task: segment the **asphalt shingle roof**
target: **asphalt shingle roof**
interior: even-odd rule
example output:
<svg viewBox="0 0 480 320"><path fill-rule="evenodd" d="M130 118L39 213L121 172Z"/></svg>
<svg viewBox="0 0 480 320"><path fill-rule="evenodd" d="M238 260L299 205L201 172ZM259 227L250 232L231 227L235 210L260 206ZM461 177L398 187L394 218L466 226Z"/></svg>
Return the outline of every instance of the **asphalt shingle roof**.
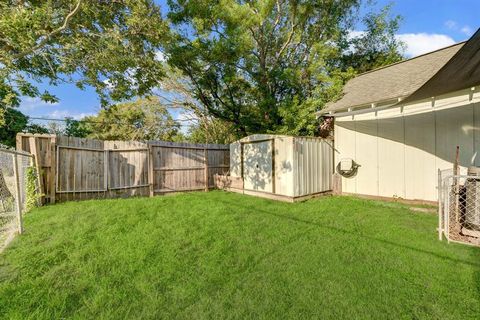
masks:
<svg viewBox="0 0 480 320"><path fill-rule="evenodd" d="M377 69L361 74L347 82L344 88L342 98L334 102L329 103L321 112L337 111L344 110L348 108L397 99L397 98L409 96L420 88L451 60L450 59L462 48L465 43L463 42L433 52Z"/></svg>

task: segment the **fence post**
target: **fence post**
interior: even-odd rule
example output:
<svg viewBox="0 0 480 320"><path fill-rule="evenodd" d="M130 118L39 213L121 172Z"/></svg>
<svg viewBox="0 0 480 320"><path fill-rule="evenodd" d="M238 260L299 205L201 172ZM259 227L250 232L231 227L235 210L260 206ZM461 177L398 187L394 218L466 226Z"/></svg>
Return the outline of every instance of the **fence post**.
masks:
<svg viewBox="0 0 480 320"><path fill-rule="evenodd" d="M22 225L22 218L21 214L22 210L21 208L20 193L20 182L19 178L18 161L17 154L13 154L13 165L15 180L15 188L16 196L15 194L16 208L16 212L18 224L18 230L19 234L22 234L23 230Z"/></svg>
<svg viewBox="0 0 480 320"><path fill-rule="evenodd" d="M209 183L208 166L208 150L206 146L204 149L204 167L205 185L205 191L208 191L209 189Z"/></svg>
<svg viewBox="0 0 480 320"><path fill-rule="evenodd" d="M108 193L109 189L108 191L109 172L109 150L107 149L108 150L104 150L104 184L103 188L105 193Z"/></svg>
<svg viewBox="0 0 480 320"><path fill-rule="evenodd" d="M152 197L154 196L154 179L153 160L153 149L151 144L149 142L148 145L148 174L149 192L149 196Z"/></svg>
<svg viewBox="0 0 480 320"><path fill-rule="evenodd" d="M43 181L41 176L42 172L41 172L39 148L38 147L38 138L36 137L31 137L29 138L30 148L31 152L34 158L34 162L37 170L38 183L40 192L40 201L42 205L44 203L45 195L45 189L43 185Z"/></svg>
<svg viewBox="0 0 480 320"><path fill-rule="evenodd" d="M443 225L442 220L442 200L441 196L442 192L441 183L442 185L441 175L441 171L442 170L438 169L438 185L437 189L438 193L438 213L439 219L438 232L439 240L442 240Z"/></svg>
<svg viewBox="0 0 480 320"><path fill-rule="evenodd" d="M56 171L56 160L57 162L56 155L56 136L53 136L50 141L50 155L51 153L50 162L50 175L49 179L50 187L50 203L53 204L56 202Z"/></svg>

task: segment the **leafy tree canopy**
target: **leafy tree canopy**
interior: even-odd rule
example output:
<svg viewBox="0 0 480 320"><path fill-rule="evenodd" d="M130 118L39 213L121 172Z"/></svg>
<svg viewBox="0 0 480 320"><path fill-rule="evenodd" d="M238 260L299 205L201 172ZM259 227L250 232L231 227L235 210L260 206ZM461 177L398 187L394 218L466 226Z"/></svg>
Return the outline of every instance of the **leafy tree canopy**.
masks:
<svg viewBox="0 0 480 320"><path fill-rule="evenodd" d="M204 122L191 132L198 136L198 127L221 128L238 136L260 132L270 132L300 135L317 134L318 126L314 113L339 95L343 84L354 75L401 59L401 45L395 37L400 19L390 15L388 6L379 12L369 12L363 17L359 16L362 0L248 0L168 0L168 21L163 19L159 7L151 0L91 0L19 1L8 0L0 2L0 123L6 107L19 106L21 96L39 97L48 102L57 101L56 97L37 88L36 83L47 80L52 86L65 82L75 83L78 87L93 86L105 108L117 101L130 101L137 97L147 96L165 77L164 63L158 58L160 50L165 54L170 68L176 72L188 97L184 105L200 114ZM109 139L163 139L180 137L171 132L174 124L162 129L162 124L173 120L159 110L166 110L164 105L149 98L126 104L117 104L103 110L96 116L104 126L97 126L92 122L67 122L66 133ZM109 121L120 114L126 117L124 127ZM351 31L361 22L366 30L354 38ZM156 117L160 122L156 133L149 121ZM138 105L147 108L140 117ZM134 127L144 120L146 128ZM152 103L160 109L152 112ZM124 105L133 108L129 113ZM367 8L372 1L365 0Z"/></svg>
<svg viewBox="0 0 480 320"><path fill-rule="evenodd" d="M168 29L161 17L160 8L151 0L83 0L25 1L8 0L0 2L0 106L19 106L21 96L39 97L45 101L51 102L56 101L56 97L47 92L40 92L35 83L48 80L51 85L56 85L65 81L74 83L80 88L91 85L100 96L102 105L106 105L112 100L117 101L148 94L163 74L162 67L156 56Z"/></svg>
<svg viewBox="0 0 480 320"><path fill-rule="evenodd" d="M390 18L387 8L379 14L369 13L365 18L367 30L361 37L352 37L351 32L358 21L360 0L305 0L301 1L281 0L224 1L208 0L170 0L170 17L172 25L172 35L166 49L169 65L179 69L192 85L194 96L215 118L232 123L240 135L258 132L275 132L306 135L315 134L318 126L314 113L339 94L344 83L356 73L400 59L400 45L393 36L398 27L399 17Z"/></svg>
<svg viewBox="0 0 480 320"><path fill-rule="evenodd" d="M0 124L0 144L15 148L16 144L16 137L17 133L21 132L38 133L48 133L48 130L44 127L37 124L29 124L29 118L21 112L17 110L12 108L8 108L0 107L0 109L2 112L4 120L2 124Z"/></svg>
<svg viewBox="0 0 480 320"><path fill-rule="evenodd" d="M210 117L206 117L197 119L197 122L193 125L189 127L187 139L191 142L196 143L207 143L228 144L233 142L241 137L237 135L232 124L223 120L218 119Z"/></svg>
<svg viewBox="0 0 480 320"><path fill-rule="evenodd" d="M401 52L404 52L404 44L395 38L395 32L398 30L401 20L399 16L389 19L391 5L387 5L378 13L369 12L361 19L366 30L357 35L350 38L343 42L344 53L341 59L342 69L354 68L357 73L361 73L386 65L399 61L403 59Z"/></svg>
<svg viewBox="0 0 480 320"><path fill-rule="evenodd" d="M176 122L168 111L166 107L161 104L158 98L154 97L143 98L132 102L127 102L114 105L107 109L103 109L95 116L90 116L78 121L75 126L67 126L67 134L105 140L158 140L171 141L176 139L179 133L180 125Z"/></svg>

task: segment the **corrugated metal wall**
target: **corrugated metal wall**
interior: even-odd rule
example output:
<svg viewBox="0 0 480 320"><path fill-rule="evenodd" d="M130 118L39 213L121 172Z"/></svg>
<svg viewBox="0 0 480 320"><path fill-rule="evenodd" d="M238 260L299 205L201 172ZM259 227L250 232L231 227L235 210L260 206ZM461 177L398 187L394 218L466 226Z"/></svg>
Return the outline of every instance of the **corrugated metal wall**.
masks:
<svg viewBox="0 0 480 320"><path fill-rule="evenodd" d="M316 138L300 137L294 137L294 195L295 197L308 195L328 191L332 189L333 159L333 143L330 141Z"/></svg>
<svg viewBox="0 0 480 320"><path fill-rule="evenodd" d="M247 137L230 145L230 175L240 177L242 164L241 155L242 155L241 144L246 142L245 147L256 140L263 141L266 139L273 139L274 150L275 154L274 161L274 168L275 194L291 197L298 197L332 190L333 158L333 141L310 137L297 137L273 135L257 135ZM244 148L244 158L250 158L254 160L244 159L244 164L261 159L271 159L269 154L245 152L252 148ZM253 185L264 185L261 181L255 183L250 181L253 177L250 173L246 179L245 187ZM267 173L266 175L258 174L254 176L260 178L272 176ZM268 191L266 188L259 191ZM270 149L264 151L270 153Z"/></svg>

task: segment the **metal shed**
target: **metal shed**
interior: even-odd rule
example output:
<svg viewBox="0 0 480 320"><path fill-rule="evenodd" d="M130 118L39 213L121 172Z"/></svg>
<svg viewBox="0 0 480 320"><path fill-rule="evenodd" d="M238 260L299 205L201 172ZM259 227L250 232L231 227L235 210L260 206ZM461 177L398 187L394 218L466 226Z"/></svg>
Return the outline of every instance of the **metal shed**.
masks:
<svg viewBox="0 0 480 320"><path fill-rule="evenodd" d="M332 187L333 161L333 144L331 140L313 137L300 137L277 135L258 134L246 137L230 145L230 178L238 182L229 185L230 189L236 189L246 194L256 195L280 200L293 201L331 191Z"/></svg>

